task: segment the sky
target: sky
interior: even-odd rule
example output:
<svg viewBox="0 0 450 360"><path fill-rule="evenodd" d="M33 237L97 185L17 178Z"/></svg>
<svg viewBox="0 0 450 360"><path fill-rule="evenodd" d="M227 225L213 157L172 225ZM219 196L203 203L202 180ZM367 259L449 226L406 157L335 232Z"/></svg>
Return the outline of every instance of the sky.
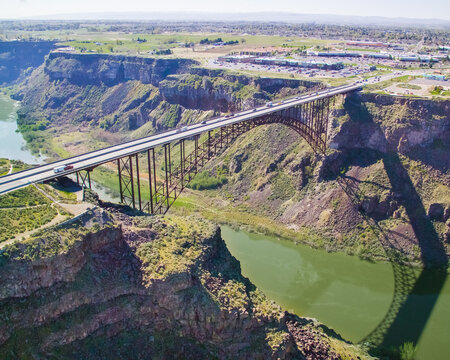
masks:
<svg viewBox="0 0 450 360"><path fill-rule="evenodd" d="M60 14L102 12L212 12L216 13L225 12L229 13L240 12L285 12L311 14L325 14L371 16L422 18L434 18L450 20L450 0L434 0L430 2L422 0L332 0L243 0L168 0L164 1L146 0L0 0L0 18L20 18L47 15Z"/></svg>

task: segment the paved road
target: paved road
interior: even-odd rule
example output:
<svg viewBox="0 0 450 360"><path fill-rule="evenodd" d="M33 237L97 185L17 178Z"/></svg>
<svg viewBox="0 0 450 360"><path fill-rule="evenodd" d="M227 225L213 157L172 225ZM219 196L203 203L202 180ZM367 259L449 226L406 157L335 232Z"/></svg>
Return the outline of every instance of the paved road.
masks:
<svg viewBox="0 0 450 360"><path fill-rule="evenodd" d="M0 177L0 194L4 194L10 191L15 190L33 183L40 182L86 169L92 168L105 163L130 155L145 151L149 149L186 138L229 125L238 123L305 103L357 90L362 86L356 83L349 85L345 85L338 87L323 90L313 94L309 94L285 101L277 105L270 107L265 106L235 114L233 117L223 117L207 121L203 124L196 124L187 126L181 131L177 129L121 144L109 147L84 154L37 167L20 172ZM54 169L68 164L72 165L74 169L55 174Z"/></svg>

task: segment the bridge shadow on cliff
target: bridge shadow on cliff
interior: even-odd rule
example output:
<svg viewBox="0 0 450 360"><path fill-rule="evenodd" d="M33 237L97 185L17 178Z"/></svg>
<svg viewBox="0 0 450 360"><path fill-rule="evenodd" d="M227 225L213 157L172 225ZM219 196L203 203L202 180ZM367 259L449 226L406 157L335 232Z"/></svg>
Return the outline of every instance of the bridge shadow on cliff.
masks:
<svg viewBox="0 0 450 360"><path fill-rule="evenodd" d="M362 157L350 157L345 167L353 165L366 166L377 161L382 160L392 191L398 195L398 201L404 208L418 243L421 258L424 268L421 270L413 269L408 262L400 246L392 232L387 232L379 225L377 221L361 211L359 212L375 233L392 265L395 280L393 299L385 316L373 331L360 342L367 344L374 353L382 354L407 342L417 344L424 329L430 317L446 279L446 272L448 261L445 249L432 223L428 217L419 195L409 175L397 153L382 153L365 148L360 154L364 153ZM364 195L359 188L360 180L343 175L337 178L338 182L355 205L359 207ZM373 122L371 115L357 97L349 97L344 105L351 117L357 116L359 122Z"/></svg>

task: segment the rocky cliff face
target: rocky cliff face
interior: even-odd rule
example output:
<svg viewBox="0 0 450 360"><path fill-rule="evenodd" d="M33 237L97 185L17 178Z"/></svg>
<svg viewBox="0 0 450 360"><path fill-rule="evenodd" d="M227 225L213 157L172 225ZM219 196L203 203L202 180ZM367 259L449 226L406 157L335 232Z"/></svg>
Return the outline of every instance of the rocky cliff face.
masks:
<svg viewBox="0 0 450 360"><path fill-rule="evenodd" d="M21 73L31 67L37 67L43 63L46 55L54 48L55 41L0 41L0 84L13 82L18 79Z"/></svg>
<svg viewBox="0 0 450 360"><path fill-rule="evenodd" d="M48 231L27 242L5 248L0 255L1 292L0 297L0 358L5 359L29 358L88 359L109 358L122 359L161 358L208 359L282 359L301 358L316 359L364 356L361 351L336 338L330 343L331 335L326 335L323 327L311 320L299 318L281 311L240 274L240 264L228 253L218 228L200 219L171 217L167 218L131 217L111 208L110 211L96 210L82 218L80 224Z"/></svg>
<svg viewBox="0 0 450 360"><path fill-rule="evenodd" d="M161 59L137 57L99 54L77 54L58 52L51 52L46 61L44 71L49 77L51 81L67 79L71 82L82 85L104 83L108 85L112 85L131 80L136 80L146 84L151 84L156 85L168 75L187 72L188 68L197 63L194 61L186 59Z"/></svg>
<svg viewBox="0 0 450 360"><path fill-rule="evenodd" d="M169 78L160 83L159 89L162 97L167 101L174 104L179 104L184 107L191 109L210 110L225 112L229 111L234 112L252 108L262 104L264 102L270 100L274 93L283 97L306 91L309 88L319 88L318 83L286 79L271 79L251 78L244 76L238 76L219 71L200 71L201 69L193 69L193 74Z"/></svg>
<svg viewBox="0 0 450 360"><path fill-rule="evenodd" d="M285 96L299 93L308 88L317 87L317 83L287 79L269 79L244 76L222 71L216 71L192 67L196 62L183 59L158 59L95 54L71 54L54 52L49 55L44 65L27 78L17 87L16 98L22 101L19 123L23 125L22 130L35 129L34 124L39 123L39 128L58 128L63 132L68 131L68 125L105 129L112 132L134 136L142 136L182 124L197 122L221 112L235 111L259 105L276 96Z"/></svg>
<svg viewBox="0 0 450 360"><path fill-rule="evenodd" d="M329 137L330 148L326 156L317 156L297 134L281 125L273 125L259 128L242 137L216 161L207 166L207 171L213 175L217 168L227 169L229 180L220 190L227 198L220 197L220 212L228 221L235 222L238 217L235 209L274 220L286 226L267 230L291 237L296 241L371 258L387 259L381 239L386 238L412 261L430 266L446 266L450 254L449 237L450 222L445 214L450 211L450 179L448 171L450 167L450 102L399 98L369 94L354 94L343 99L332 112ZM261 225L250 221L249 225L261 229ZM371 221L377 222L380 228L375 230Z"/></svg>
<svg viewBox="0 0 450 360"><path fill-rule="evenodd" d="M449 143L450 137L450 101L442 101L396 97L374 94L361 94L348 98L344 105L344 110L347 114L341 119L343 123L334 134L329 146L336 149L345 149L366 148L382 152L395 151L403 154L407 154L417 147L428 148L435 142ZM355 121L344 121L348 118Z"/></svg>

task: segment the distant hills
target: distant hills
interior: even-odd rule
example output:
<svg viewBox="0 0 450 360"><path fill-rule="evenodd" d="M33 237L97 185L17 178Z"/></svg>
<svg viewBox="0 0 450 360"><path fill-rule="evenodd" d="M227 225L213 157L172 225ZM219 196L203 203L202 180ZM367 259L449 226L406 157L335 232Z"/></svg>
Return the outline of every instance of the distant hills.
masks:
<svg viewBox="0 0 450 360"><path fill-rule="evenodd" d="M279 13L267 12L237 13L209 13L193 12L189 13L183 12L130 12L126 13L106 12L100 13L84 13L58 14L25 18L31 20L109 20L132 21L213 21L234 22L238 21L255 22L309 23L326 24L351 25L388 26L410 26L433 27L446 27L450 28L450 20L438 19L424 19L397 17L397 18L373 16L353 16L326 14L305 14L278 12Z"/></svg>

